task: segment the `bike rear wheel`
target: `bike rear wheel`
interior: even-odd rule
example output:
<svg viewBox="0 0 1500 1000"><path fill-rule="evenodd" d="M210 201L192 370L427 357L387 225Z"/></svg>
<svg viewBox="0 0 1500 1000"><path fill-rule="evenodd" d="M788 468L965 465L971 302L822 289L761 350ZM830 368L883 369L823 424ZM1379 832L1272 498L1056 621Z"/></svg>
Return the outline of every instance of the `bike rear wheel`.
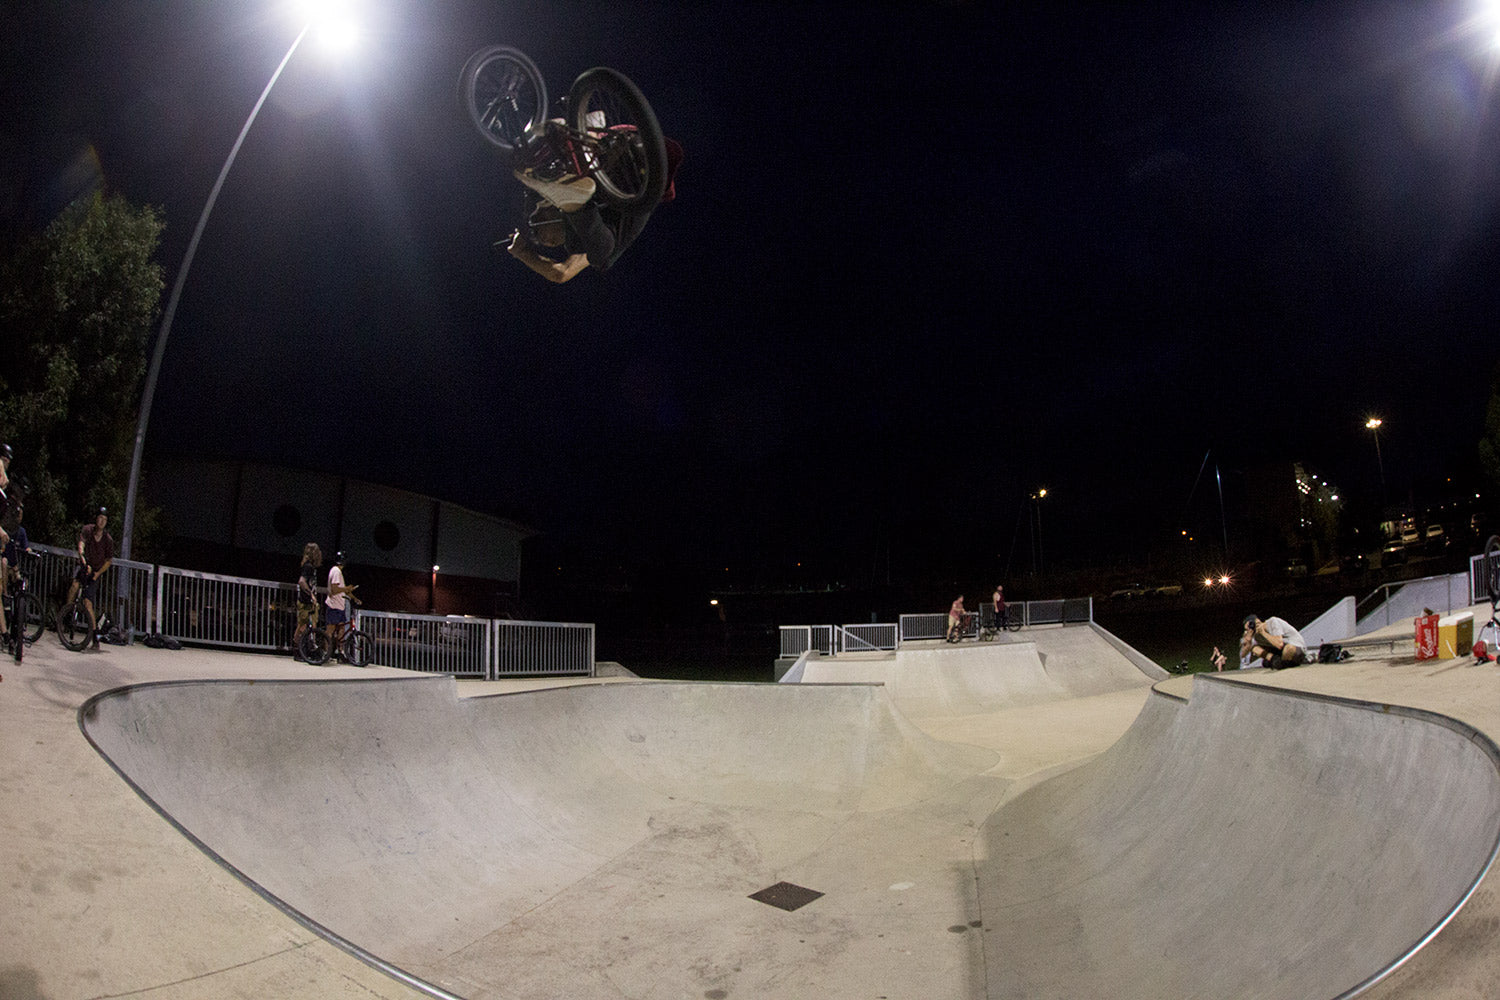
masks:
<svg viewBox="0 0 1500 1000"><path fill-rule="evenodd" d="M655 206L660 200L667 184L667 159L665 139L651 107L634 83L613 69L597 67L580 74L571 87L568 100L570 124L579 131L589 133L595 140L582 151L589 171L603 200L619 206Z"/></svg>
<svg viewBox="0 0 1500 1000"><path fill-rule="evenodd" d="M75 652L82 651L87 647L93 636L93 632L87 610L81 598L64 607L58 616L57 627L59 640L68 649Z"/></svg>
<svg viewBox="0 0 1500 1000"><path fill-rule="evenodd" d="M349 665L357 667L367 666L371 661L373 653L373 642L370 636L362 631L355 630L348 633L343 640L342 649L344 657Z"/></svg>
<svg viewBox="0 0 1500 1000"><path fill-rule="evenodd" d="M331 643L326 633L321 629L311 625L304 633L299 643L299 650L306 661L312 665L322 665L326 660L330 652Z"/></svg>
<svg viewBox="0 0 1500 1000"><path fill-rule="evenodd" d="M465 64L459 77L459 99L467 118L485 141L508 155L523 143L528 129L545 119L547 104L546 86L540 71L523 52L504 46L491 46L475 53Z"/></svg>
<svg viewBox="0 0 1500 1000"><path fill-rule="evenodd" d="M1023 624L1019 615L1007 611L1004 618L1004 626L1008 631L1017 632L1021 629Z"/></svg>

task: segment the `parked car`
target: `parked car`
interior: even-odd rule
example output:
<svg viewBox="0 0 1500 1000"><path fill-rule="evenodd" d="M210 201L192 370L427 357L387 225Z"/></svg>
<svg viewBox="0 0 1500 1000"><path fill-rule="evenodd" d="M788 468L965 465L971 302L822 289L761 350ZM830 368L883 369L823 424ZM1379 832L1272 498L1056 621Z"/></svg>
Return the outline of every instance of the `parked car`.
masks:
<svg viewBox="0 0 1500 1000"><path fill-rule="evenodd" d="M1381 567L1390 567L1404 564L1407 560L1405 545L1399 540L1392 540L1383 547L1381 554Z"/></svg>
<svg viewBox="0 0 1500 1000"><path fill-rule="evenodd" d="M1365 572L1369 567L1369 560L1365 555L1359 554L1345 555L1341 561L1341 571L1347 573Z"/></svg>
<svg viewBox="0 0 1500 1000"><path fill-rule="evenodd" d="M1428 552L1439 552L1446 548L1447 542L1444 529L1441 524L1429 524L1425 532L1425 546Z"/></svg>

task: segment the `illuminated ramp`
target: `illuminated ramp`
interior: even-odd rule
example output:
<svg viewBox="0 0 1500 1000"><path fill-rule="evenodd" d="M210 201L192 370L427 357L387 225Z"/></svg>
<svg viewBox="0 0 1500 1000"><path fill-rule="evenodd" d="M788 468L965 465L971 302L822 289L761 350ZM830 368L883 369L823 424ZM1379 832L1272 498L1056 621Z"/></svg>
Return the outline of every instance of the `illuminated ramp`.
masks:
<svg viewBox="0 0 1500 1000"><path fill-rule="evenodd" d="M1008 709L1134 690L1143 694L1152 683L1169 676L1158 668L1152 671L1137 665L1090 627L1034 629L1004 638L1010 641L904 645L894 655L879 659L851 657L809 659L803 667L801 683L883 683L899 710L914 720L990 713Z"/></svg>
<svg viewBox="0 0 1500 1000"><path fill-rule="evenodd" d="M98 748L167 818L288 912L379 967L436 996L661 1000L671 997L1207 998L1339 996L1382 973L1445 921L1493 859L1500 816L1495 747L1484 737L1439 717L1364 707L1222 682L1200 682L1190 704L1154 694L1123 740L1093 761L1001 804L1015 787L992 774L995 753L931 739L896 712L879 686L614 683L460 700L451 678L417 680L174 683L119 689L85 703L80 724Z"/></svg>
<svg viewBox="0 0 1500 1000"><path fill-rule="evenodd" d="M1045 998L1329 998L1355 995L1425 943L1462 905L1494 860L1500 829L1500 755L1488 737L1440 715L1199 677L1188 704L1154 696L1126 736L1100 759L1029 790L997 813L986 827L980 879L990 997Z"/></svg>

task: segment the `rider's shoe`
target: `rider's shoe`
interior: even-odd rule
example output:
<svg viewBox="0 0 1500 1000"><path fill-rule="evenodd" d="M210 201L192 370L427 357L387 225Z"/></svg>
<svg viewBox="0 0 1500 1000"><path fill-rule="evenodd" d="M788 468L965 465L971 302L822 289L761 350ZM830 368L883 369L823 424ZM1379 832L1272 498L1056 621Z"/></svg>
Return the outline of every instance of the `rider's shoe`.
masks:
<svg viewBox="0 0 1500 1000"><path fill-rule="evenodd" d="M596 186L593 178L569 175L553 180L542 179L534 169L528 168L514 171L515 178L565 213L574 212L586 205L595 194Z"/></svg>

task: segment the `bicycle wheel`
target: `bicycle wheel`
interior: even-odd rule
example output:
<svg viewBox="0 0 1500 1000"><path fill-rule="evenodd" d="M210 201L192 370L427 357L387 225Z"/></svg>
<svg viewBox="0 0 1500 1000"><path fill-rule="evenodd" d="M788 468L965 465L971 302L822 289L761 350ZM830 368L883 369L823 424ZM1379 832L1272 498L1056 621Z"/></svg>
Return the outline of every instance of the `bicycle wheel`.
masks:
<svg viewBox="0 0 1500 1000"><path fill-rule="evenodd" d="M28 592L23 599L23 624L25 643L34 644L41 636L45 628L45 612L43 604L39 596L33 593Z"/></svg>
<svg viewBox="0 0 1500 1000"><path fill-rule="evenodd" d="M1500 603L1500 536L1491 535L1487 541L1484 550L1482 566L1483 576L1486 590L1493 606Z"/></svg>
<svg viewBox="0 0 1500 1000"><path fill-rule="evenodd" d="M1006 629L1012 632L1016 632L1021 629L1023 624L1020 615L1011 612L1007 610L1004 623Z"/></svg>
<svg viewBox="0 0 1500 1000"><path fill-rule="evenodd" d="M605 67L597 67L580 74L570 89L568 104L572 127L591 134L597 140L584 148L584 160L602 198L613 205L654 207L661 198L667 182L667 156L664 136L649 104L636 86L622 74Z"/></svg>
<svg viewBox="0 0 1500 1000"><path fill-rule="evenodd" d="M459 77L459 98L466 116L486 142L509 155L522 143L528 129L542 121L546 114L547 98L545 83L538 68L523 52L504 46L491 46L475 53L465 64Z"/></svg>
<svg viewBox="0 0 1500 1000"><path fill-rule="evenodd" d="M370 636L362 631L352 630L344 638L342 646L344 657L349 665L357 667L367 666L371 661L373 653L373 642Z"/></svg>
<svg viewBox="0 0 1500 1000"><path fill-rule="evenodd" d="M330 641L326 633L314 625L308 628L304 633L299 643L299 649L304 659L311 665L322 665L326 660L330 651Z"/></svg>
<svg viewBox="0 0 1500 1000"><path fill-rule="evenodd" d="M92 631L87 611L81 598L64 607L58 617L57 628L59 640L68 649L75 652L83 651L88 645L92 637Z"/></svg>

